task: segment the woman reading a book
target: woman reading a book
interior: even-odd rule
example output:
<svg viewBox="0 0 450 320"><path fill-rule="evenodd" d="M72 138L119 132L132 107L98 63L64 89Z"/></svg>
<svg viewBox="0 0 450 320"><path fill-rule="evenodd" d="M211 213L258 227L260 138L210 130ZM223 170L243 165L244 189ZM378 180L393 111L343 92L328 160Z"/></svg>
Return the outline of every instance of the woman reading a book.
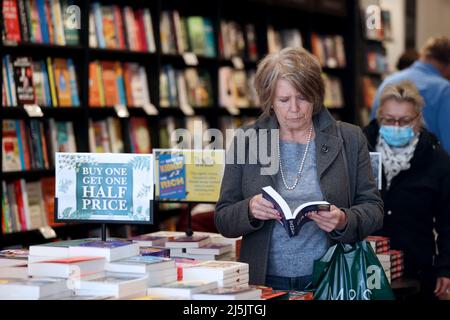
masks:
<svg viewBox="0 0 450 320"><path fill-rule="evenodd" d="M402 82L385 87L380 97L380 107L377 111L377 117L364 129L371 151L381 152L383 173L381 194L385 204L384 226L378 234L389 237L391 249L403 250L404 255L404 277L418 280L421 284L421 293L413 298L430 299L441 296L447 296L450 288L450 158L442 148L434 135L424 128L424 120L422 112L424 101L414 84L410 82ZM433 232L433 228L438 233L437 242ZM435 254L438 247L439 255Z"/></svg>
<svg viewBox="0 0 450 320"><path fill-rule="evenodd" d="M238 131L228 152L220 198L216 206L215 222L218 230L226 237L236 237L243 236L240 253L240 261L250 263L250 284L263 284L281 290L302 290L310 283L314 260L320 258L335 241L350 243L361 240L382 226L383 206L372 175L366 140L360 128L349 124L337 123L323 104L324 88L320 65L316 58L302 48L286 48L278 53L270 54L259 63L255 81L255 85L261 104L263 112L259 120L252 125L242 128L240 138ZM286 220L279 203L262 196L268 185L285 201L292 212L303 204L323 200L330 204L328 210L322 209L307 214L301 222L309 221L301 226L301 230L295 230L297 224L293 223L292 234L280 222ZM265 170L268 166L276 170ZM258 160L252 162L254 155ZM271 155L265 158L262 154Z"/></svg>

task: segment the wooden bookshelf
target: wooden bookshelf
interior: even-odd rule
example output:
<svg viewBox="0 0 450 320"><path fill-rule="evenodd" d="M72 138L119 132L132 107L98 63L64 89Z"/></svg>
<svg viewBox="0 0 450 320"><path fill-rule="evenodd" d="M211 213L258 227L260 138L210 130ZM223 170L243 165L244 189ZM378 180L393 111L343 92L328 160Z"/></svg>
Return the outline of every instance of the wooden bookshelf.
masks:
<svg viewBox="0 0 450 320"><path fill-rule="evenodd" d="M221 117L230 116L234 118L259 116L260 112L258 108L242 108L239 115L233 116L224 108L219 106L219 86L218 71L221 66L232 66L231 59L225 59L219 55L219 29L221 20L234 21L242 25L249 23L254 23L258 56L259 60L268 53L267 30L269 25L279 28L295 28L301 32L304 47L311 51L311 36L313 32L326 35L342 35L345 42L346 67L340 68L324 68L324 72L339 78L343 86L344 107L340 109L332 109L331 113L341 119L352 123L356 123L357 97L357 73L356 58L359 53L354 41L359 34L357 15L357 0L258 0L139 0L135 1L109 0L100 0L101 5L116 4L120 6L130 6L135 9L142 8L149 8L151 13L156 49L154 53L128 50L93 48L89 47L89 17L90 5L95 1L85 0L74 1L81 9L81 26L78 45L65 46L24 42L12 45L0 43L1 55L26 56L38 59L49 57L73 58L76 69L80 107L43 107L43 120L52 118L74 122L78 152L89 152L89 119L101 119L118 116L112 106L95 108L89 107L89 63L96 60L104 61L136 62L144 67L146 71L151 101L159 111L159 115L148 116L141 108L128 107L130 117L139 117L146 118L149 125L152 147L159 147L159 126L164 118L171 117L181 121L186 118L179 108L161 108L159 98L159 76L163 66L170 63L175 68L183 69L187 67L181 55L162 54L160 36L160 17L162 12L168 10L178 10L181 16L203 16L211 19L214 34L216 57L198 56L198 68L205 69L211 74L213 105L209 107L194 107L195 115L203 116L211 128L218 128ZM28 232L1 235L0 247L41 242L46 240ZM1 173L2 180L10 180L19 179L34 180L54 174L54 170L33 170L19 172ZM2 107L0 113L1 119L23 119L27 122L29 117L22 107ZM86 229L68 226L56 228L56 232L59 237L84 236L91 226ZM129 132L129 118L121 118L123 143L126 153L131 151ZM246 70L255 70L258 64L244 56L242 59ZM139 227L153 231L155 226ZM155 217L160 214L156 206Z"/></svg>

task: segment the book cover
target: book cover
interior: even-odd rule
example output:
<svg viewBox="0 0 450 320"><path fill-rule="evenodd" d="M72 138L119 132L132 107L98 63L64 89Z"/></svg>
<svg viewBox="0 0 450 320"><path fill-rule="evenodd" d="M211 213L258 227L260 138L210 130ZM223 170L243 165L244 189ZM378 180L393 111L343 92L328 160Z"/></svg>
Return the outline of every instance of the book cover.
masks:
<svg viewBox="0 0 450 320"><path fill-rule="evenodd" d="M30 41L30 32L29 27L26 10L25 4L24 0L17 0L17 4L18 10L21 35L23 41L26 42Z"/></svg>
<svg viewBox="0 0 450 320"><path fill-rule="evenodd" d="M292 212L291 211L288 204L286 202L276 190L269 186L262 188L263 198L273 203L276 210L281 214L282 220L279 221L284 227L289 236L292 237L296 236L303 225L308 222L313 221L307 217L307 214L314 211L330 211L330 204L325 201L320 201L308 202L298 207Z"/></svg>
<svg viewBox="0 0 450 320"><path fill-rule="evenodd" d="M21 41L21 35L19 21L19 17L17 4L17 0L3 0L3 6L2 10L4 22L4 28L6 36L5 40L17 43Z"/></svg>
<svg viewBox="0 0 450 320"><path fill-rule="evenodd" d="M102 74L104 93L106 106L110 107L115 106L118 102L118 91L116 77L115 67L115 63L110 61L101 61Z"/></svg>
<svg viewBox="0 0 450 320"><path fill-rule="evenodd" d="M120 247L123 247L131 244L131 242L129 241L111 241L113 240L107 241L96 240L92 241L81 243L77 246L84 247L90 247L99 248L112 249Z"/></svg>
<svg viewBox="0 0 450 320"><path fill-rule="evenodd" d="M73 18L72 11L69 12L67 9L68 8L72 5L76 5L76 1L74 0L62 0L61 3L61 7L62 13L65 42L66 45L78 45L79 43L79 29L71 27L71 26L74 22L69 20Z"/></svg>
<svg viewBox="0 0 450 320"><path fill-rule="evenodd" d="M15 57L12 62L14 77L14 81L16 89L17 101L18 105L31 104L35 104L35 95L33 81L32 60L28 57Z"/></svg>
<svg viewBox="0 0 450 320"><path fill-rule="evenodd" d="M21 158L19 150L19 143L16 128L16 120L3 120L2 123L2 171L18 171L22 169Z"/></svg>
<svg viewBox="0 0 450 320"><path fill-rule="evenodd" d="M203 56L207 54L206 41L206 35L204 27L204 19L199 16L191 16L187 18L187 23L188 27L189 37L191 48L194 53L198 55L202 55Z"/></svg>
<svg viewBox="0 0 450 320"><path fill-rule="evenodd" d="M101 8L103 35L105 43L106 48L115 49L117 48L117 45L118 41L116 37L115 25L116 23L114 20L114 11L112 6L103 5Z"/></svg>
<svg viewBox="0 0 450 320"><path fill-rule="evenodd" d="M130 119L130 125L132 148L132 152L139 153L151 153L152 148L149 129L146 118L137 118L135 117Z"/></svg>

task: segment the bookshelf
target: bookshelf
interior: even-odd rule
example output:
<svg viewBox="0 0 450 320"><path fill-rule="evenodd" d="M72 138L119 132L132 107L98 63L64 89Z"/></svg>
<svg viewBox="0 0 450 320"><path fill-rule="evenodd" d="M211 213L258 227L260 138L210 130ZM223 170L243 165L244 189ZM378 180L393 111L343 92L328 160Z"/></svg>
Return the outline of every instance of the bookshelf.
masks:
<svg viewBox="0 0 450 320"><path fill-rule="evenodd" d="M303 45L306 49L312 50L312 33L327 36L340 36L344 39L345 65L339 66L324 66L323 71L328 75L337 78L342 85L342 107L329 109L335 117L352 123L356 123L357 91L357 66L355 62L358 54L355 43L358 33L355 27L358 22L354 13L358 11L356 1L352 0L282 0L220 0L216 1L204 0L138 0L134 1L110 0L91 1L87 0L76 0L69 2L79 6L81 15L78 45L62 45L47 43L20 42L13 44L2 41L0 47L2 58L6 55L31 57L33 61L49 57L56 58L72 59L76 70L77 82L80 105L76 107L60 107L42 106L43 116L39 121L46 122L51 119L58 121L68 121L73 122L77 152L90 152L90 142L89 123L110 118L119 120L124 152L133 152L133 140L130 136L130 130L133 130L132 119L137 118L145 119L149 131L147 135L153 148L166 147L160 143L160 130L168 118L173 118L176 127L186 126L186 120L193 118L184 114L178 107L160 107L160 75L166 65L171 65L174 69L184 70L189 67L181 54L163 52L161 40L161 22L163 13L177 11L180 17L202 17L208 19L212 28L213 50L215 55L197 55L198 63L194 68L208 72L211 80L211 106L203 107L192 105L195 117L200 116L207 122L209 128L219 128L224 119L239 121L249 118L257 117L260 113L258 108L250 102L247 108L239 108L239 115L232 114L225 108L220 106L219 70L223 67L234 67L233 56L226 57L221 54L220 39L222 21L234 23L242 28L245 44L240 58L243 64L243 71L247 73L256 70L257 62L269 51L268 32L270 25L276 30L296 30L295 34L300 34ZM97 107L89 107L90 77L89 65L95 61L119 62L123 65L127 63L137 63L145 72L147 80L147 88L151 102L158 109L159 115L149 115L142 109L127 104L130 118L119 118L112 105ZM147 42L147 49L135 50L128 46L116 48L103 48L91 46L91 38L97 34L90 32L89 15L93 3L100 3L100 7L117 5L119 9L128 6L135 12L145 9L149 9L153 30L155 50L151 51ZM23 231L0 235L1 246L37 243L46 241L38 231ZM54 175L54 168L1 173L2 181L11 181L19 179L34 181ZM1 106L0 117L4 119L31 121L23 106L7 107ZM76 224L54 227L58 237L84 236L94 225L81 228ZM248 24L252 25L256 48L252 52L258 59L249 54L249 39ZM155 208L156 221L162 221L166 213ZM157 229L153 226L139 226L141 231L151 231ZM286 36L293 35L292 31L287 31Z"/></svg>
<svg viewBox="0 0 450 320"><path fill-rule="evenodd" d="M369 119L371 108L375 95L377 89L388 72L385 41L391 41L390 12L382 8L380 0L358 0L355 16L357 17L357 38L356 42L361 49L361 53L357 62L358 83L357 92L357 121L362 125L368 125ZM374 20L370 20L375 28L368 29L368 17Z"/></svg>

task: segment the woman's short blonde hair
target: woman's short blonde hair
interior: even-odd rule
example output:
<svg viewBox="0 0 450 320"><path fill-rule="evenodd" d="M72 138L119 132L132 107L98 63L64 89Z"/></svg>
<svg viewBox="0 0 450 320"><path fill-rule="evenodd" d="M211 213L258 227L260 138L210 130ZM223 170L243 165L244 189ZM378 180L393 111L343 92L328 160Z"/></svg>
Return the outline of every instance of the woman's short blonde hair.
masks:
<svg viewBox="0 0 450 320"><path fill-rule="evenodd" d="M303 48L285 48L279 52L270 54L260 61L257 68L254 84L263 110L262 116L269 116L272 112L272 107L275 97L276 86L279 79L287 80L300 94L304 95L307 100L313 104L313 115L321 111L323 107L324 91L324 82L321 75L322 70L317 58Z"/></svg>
<svg viewBox="0 0 450 320"><path fill-rule="evenodd" d="M424 99L423 99L414 83L410 81L403 81L398 83L386 86L381 93L379 107L377 111L377 119L379 123L381 119L383 105L388 101L393 100L399 103L404 102L408 102L413 105L415 110L419 116L420 126L423 128L425 124L422 112L422 110L425 104Z"/></svg>

